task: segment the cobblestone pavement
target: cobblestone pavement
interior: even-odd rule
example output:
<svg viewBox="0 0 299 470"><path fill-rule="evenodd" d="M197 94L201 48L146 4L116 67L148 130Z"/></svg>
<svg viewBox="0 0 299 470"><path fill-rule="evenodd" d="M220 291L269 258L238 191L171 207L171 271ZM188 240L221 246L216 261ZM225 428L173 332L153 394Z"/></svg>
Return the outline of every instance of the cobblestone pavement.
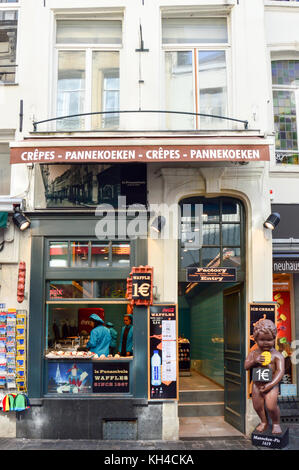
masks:
<svg viewBox="0 0 299 470"><path fill-rule="evenodd" d="M28 439L0 438L0 451L5 450L77 450L108 451L111 455L111 451L142 451L146 452L151 451L192 451L205 450L209 451L220 450L238 451L253 450L271 450L252 446L250 438L230 438L226 439L216 438L203 438L195 440L163 441L128 441L122 440L118 441L84 440L70 440ZM299 424L288 424L289 430L289 445L282 450L299 450Z"/></svg>

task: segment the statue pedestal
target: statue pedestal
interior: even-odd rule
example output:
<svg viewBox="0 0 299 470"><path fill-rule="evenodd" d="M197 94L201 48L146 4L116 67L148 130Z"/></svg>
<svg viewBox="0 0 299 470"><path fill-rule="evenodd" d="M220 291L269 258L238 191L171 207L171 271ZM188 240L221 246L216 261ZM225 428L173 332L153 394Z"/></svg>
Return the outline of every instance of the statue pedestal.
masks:
<svg viewBox="0 0 299 470"><path fill-rule="evenodd" d="M282 434L272 434L270 429L265 430L267 431L261 432L253 431L251 436L252 444L256 446L264 447L274 449L281 449L285 447L289 444L289 429L281 426L282 430Z"/></svg>

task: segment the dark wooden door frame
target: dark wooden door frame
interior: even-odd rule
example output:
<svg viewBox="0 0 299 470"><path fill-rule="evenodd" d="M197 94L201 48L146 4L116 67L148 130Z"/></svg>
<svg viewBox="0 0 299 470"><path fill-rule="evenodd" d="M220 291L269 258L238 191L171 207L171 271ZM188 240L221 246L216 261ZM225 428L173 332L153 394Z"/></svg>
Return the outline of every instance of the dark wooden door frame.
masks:
<svg viewBox="0 0 299 470"><path fill-rule="evenodd" d="M224 332L224 413L225 421L237 428L240 432L245 433L246 397L246 376L244 368L246 331L245 324L246 315L244 282L228 289L223 292L223 310ZM236 315L229 315L226 311L226 300L230 296L237 296L232 302L237 302L237 310ZM232 321L233 316L237 321L233 326L228 324L229 320ZM233 340L229 345L230 338L228 336L229 333L235 333Z"/></svg>

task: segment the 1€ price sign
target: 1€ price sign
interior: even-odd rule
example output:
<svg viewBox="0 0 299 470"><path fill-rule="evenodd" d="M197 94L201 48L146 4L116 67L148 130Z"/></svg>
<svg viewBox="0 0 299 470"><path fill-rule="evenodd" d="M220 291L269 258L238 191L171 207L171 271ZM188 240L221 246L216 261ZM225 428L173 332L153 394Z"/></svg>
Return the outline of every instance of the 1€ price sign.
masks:
<svg viewBox="0 0 299 470"><path fill-rule="evenodd" d="M134 273L132 276L132 298L136 300L136 299L141 300L150 300L151 294L151 285L152 281L151 277L151 273Z"/></svg>
<svg viewBox="0 0 299 470"><path fill-rule="evenodd" d="M272 379L272 371L270 368L260 367L258 368L254 368L253 370L253 374L252 378L253 382L270 382Z"/></svg>

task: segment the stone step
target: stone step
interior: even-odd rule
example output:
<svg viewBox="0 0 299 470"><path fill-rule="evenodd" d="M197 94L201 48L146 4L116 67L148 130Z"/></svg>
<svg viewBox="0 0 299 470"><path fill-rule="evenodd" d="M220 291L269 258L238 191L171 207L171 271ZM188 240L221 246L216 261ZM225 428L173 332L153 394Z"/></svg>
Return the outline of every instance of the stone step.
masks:
<svg viewBox="0 0 299 470"><path fill-rule="evenodd" d="M216 389L214 390L192 390L180 391L179 396L179 404L181 403L202 402L223 402L224 400L224 390L220 389Z"/></svg>
<svg viewBox="0 0 299 470"><path fill-rule="evenodd" d="M224 416L224 402L187 402L185 403L179 403L178 408L178 417L191 417L212 416Z"/></svg>

